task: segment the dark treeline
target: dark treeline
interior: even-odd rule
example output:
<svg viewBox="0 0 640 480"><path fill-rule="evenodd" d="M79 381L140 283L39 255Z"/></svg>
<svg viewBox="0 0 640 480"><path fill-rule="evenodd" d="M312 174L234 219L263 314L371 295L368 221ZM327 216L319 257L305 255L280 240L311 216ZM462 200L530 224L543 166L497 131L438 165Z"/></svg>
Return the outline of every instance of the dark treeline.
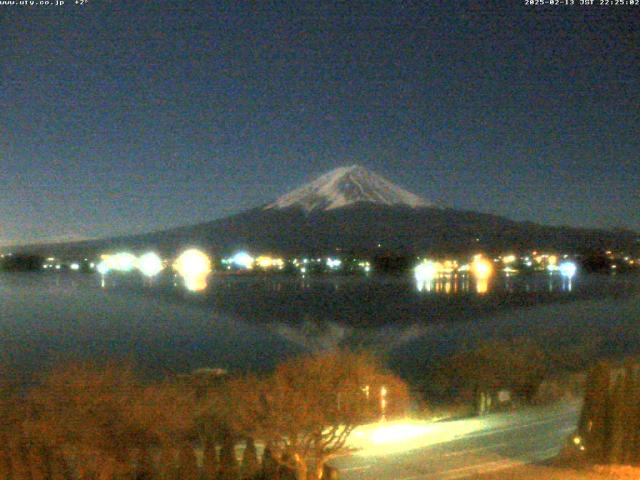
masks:
<svg viewBox="0 0 640 480"><path fill-rule="evenodd" d="M418 365L417 370L424 372L421 379L414 386L432 407L452 405L466 406L471 413L481 414L505 408L553 402L558 400L578 398L582 393L584 381L584 372L592 363L602 347L598 339L591 336L572 343L558 345L532 341L527 338L496 339L465 345L449 355Z"/></svg>
<svg viewBox="0 0 640 480"><path fill-rule="evenodd" d="M604 464L640 464L640 369L637 361L627 360L623 367L613 367L608 363L602 362L595 366L588 375L584 403L579 425L579 438L584 447L585 456L592 462Z"/></svg>
<svg viewBox="0 0 640 480"><path fill-rule="evenodd" d="M0 270L19 272L30 271L37 271L41 270L44 263L44 257L36 255L30 255L26 254L24 255L17 255L5 256L0 259Z"/></svg>
<svg viewBox="0 0 640 480"><path fill-rule="evenodd" d="M339 351L324 354L291 359L266 376L223 376L205 371L152 383L140 379L131 367L83 365L66 366L45 375L34 385L22 390L11 389L5 382L0 399L0 480L287 480L313 480L336 477L326 463L332 458L343 453L350 433L359 424L377 420L383 414L390 416L405 413L408 403L407 386L387 371L369 354ZM381 392L385 391L385 411L381 412Z"/></svg>

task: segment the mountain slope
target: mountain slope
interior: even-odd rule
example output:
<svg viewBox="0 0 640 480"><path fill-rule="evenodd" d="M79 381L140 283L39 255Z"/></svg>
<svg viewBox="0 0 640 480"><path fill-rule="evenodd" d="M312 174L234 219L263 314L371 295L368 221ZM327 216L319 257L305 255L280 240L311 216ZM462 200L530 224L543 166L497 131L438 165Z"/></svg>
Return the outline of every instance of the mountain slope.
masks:
<svg viewBox="0 0 640 480"><path fill-rule="evenodd" d="M353 166L337 169L281 197L273 203L210 222L133 236L53 245L34 245L21 250L56 255L93 255L107 250L126 249L141 250L154 249L170 255L187 246L200 246L216 254L229 253L242 247L255 253L268 252L286 254L313 253L324 254L338 250L372 254L387 251L410 254L428 252L441 253L538 249L549 249L578 252L609 249L636 252L638 248L638 233L632 232L543 226L527 222L517 222L496 215L437 207L362 167Z"/></svg>

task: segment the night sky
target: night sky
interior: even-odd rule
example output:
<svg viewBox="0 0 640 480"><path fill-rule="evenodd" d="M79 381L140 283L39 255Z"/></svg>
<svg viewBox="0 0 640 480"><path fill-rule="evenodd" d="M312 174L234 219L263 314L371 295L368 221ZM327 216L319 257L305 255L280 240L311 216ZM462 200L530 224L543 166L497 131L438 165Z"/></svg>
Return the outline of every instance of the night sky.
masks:
<svg viewBox="0 0 640 480"><path fill-rule="evenodd" d="M66 7L0 7L0 244L87 238L145 231L208 220L264 203L337 166L360 163L426 199L453 207L493 212L519 220L580 226L640 228L640 7L529 7L522 1L474 2L391 2L97 1L78 8L69 0Z"/></svg>

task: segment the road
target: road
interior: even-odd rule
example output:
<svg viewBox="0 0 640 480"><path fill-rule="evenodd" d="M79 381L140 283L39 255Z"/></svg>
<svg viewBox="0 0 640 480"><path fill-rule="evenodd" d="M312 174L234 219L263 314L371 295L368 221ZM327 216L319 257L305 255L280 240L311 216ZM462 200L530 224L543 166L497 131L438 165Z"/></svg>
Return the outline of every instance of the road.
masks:
<svg viewBox="0 0 640 480"><path fill-rule="evenodd" d="M355 431L351 445L359 450L349 456L337 459L331 463L340 470L340 479L347 480L444 480L470 478L479 473L495 472L524 464L549 459L559 452L568 436L576 429L580 405L564 403L553 406L533 408L516 412L490 415L480 418L435 423L419 422L394 422L365 426Z"/></svg>

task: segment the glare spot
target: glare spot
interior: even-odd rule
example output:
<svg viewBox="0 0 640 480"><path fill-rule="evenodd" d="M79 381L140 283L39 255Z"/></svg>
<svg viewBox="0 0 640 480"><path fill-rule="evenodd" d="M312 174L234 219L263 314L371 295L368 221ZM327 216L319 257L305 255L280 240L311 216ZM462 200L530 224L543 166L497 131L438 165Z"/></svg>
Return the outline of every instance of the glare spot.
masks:
<svg viewBox="0 0 640 480"><path fill-rule="evenodd" d="M178 274L182 277L186 288L191 291L199 291L204 290L207 286L207 278L211 271L211 260L207 254L197 249L190 249L183 252L174 262L173 267Z"/></svg>
<svg viewBox="0 0 640 480"><path fill-rule="evenodd" d="M238 267L248 269L252 269L254 262L254 258L246 252L242 251L235 254L231 258L231 262Z"/></svg>
<svg viewBox="0 0 640 480"><path fill-rule="evenodd" d="M576 264L574 262L566 261L567 262L562 262L559 266L559 270L562 276L570 279L576 274L577 268Z"/></svg>
<svg viewBox="0 0 640 480"><path fill-rule="evenodd" d="M143 255L138 259L137 263L137 267L144 276L148 277L153 277L159 274L163 269L162 259L154 252L148 252Z"/></svg>

